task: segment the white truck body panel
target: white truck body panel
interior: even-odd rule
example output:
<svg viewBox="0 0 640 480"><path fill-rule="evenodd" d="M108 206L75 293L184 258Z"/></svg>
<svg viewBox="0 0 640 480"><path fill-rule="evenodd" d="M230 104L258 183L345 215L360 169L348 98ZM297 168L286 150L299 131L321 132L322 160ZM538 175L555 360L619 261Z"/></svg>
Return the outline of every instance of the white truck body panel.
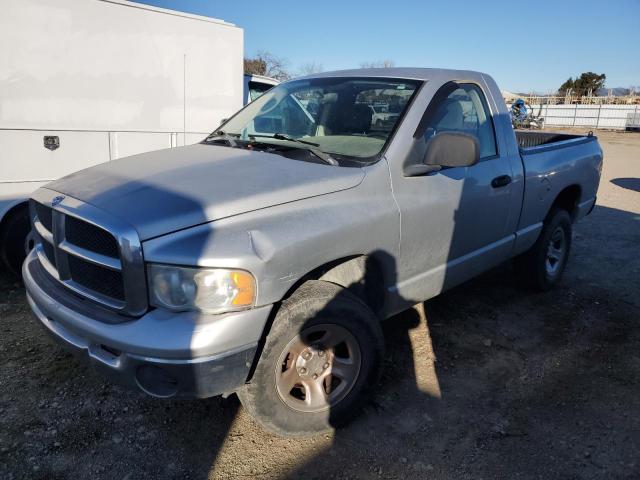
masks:
<svg viewBox="0 0 640 480"><path fill-rule="evenodd" d="M26 199L40 184L93 165L129 155L197 142L243 105L243 30L233 25L219 20L121 1L104 0L9 0L3 3L0 18L0 205L0 220L10 208ZM52 151L43 146L43 136L58 136L60 147Z"/></svg>

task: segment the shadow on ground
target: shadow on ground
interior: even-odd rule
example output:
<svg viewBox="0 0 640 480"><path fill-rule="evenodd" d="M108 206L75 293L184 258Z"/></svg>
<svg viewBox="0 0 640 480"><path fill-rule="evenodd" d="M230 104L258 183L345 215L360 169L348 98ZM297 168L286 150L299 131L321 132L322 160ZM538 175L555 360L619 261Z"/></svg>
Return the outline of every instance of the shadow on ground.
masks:
<svg viewBox="0 0 640 480"><path fill-rule="evenodd" d="M640 192L640 178L616 178L611 180L611 183L623 188L637 192Z"/></svg>

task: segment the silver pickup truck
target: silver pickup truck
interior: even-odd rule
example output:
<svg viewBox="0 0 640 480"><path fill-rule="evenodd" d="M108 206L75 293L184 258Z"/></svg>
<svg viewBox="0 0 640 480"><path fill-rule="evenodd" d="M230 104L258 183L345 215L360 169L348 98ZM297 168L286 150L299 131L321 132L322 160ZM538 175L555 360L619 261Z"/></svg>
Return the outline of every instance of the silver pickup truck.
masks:
<svg viewBox="0 0 640 480"><path fill-rule="evenodd" d="M324 73L280 84L237 113L199 144L139 155L80 171L37 190L31 200L31 216L37 243L22 267L30 307L46 330L110 377L157 397L205 397L235 392L251 415L267 429L282 435L308 435L343 424L355 415L380 374L384 345L380 321L512 258L520 278L537 289L549 289L560 280L569 255L573 223L593 210L602 166L602 150L594 136L514 131L498 87L488 75L469 71L393 68ZM400 113L389 122L373 122L372 104Z"/></svg>

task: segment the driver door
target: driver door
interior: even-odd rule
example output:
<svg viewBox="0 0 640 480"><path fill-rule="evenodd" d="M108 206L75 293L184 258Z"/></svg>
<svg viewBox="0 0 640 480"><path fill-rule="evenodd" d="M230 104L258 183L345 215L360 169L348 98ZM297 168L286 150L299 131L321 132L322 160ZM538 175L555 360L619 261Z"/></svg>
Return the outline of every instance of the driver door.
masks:
<svg viewBox="0 0 640 480"><path fill-rule="evenodd" d="M402 184L394 188L401 213L401 232L400 255L398 263L399 293L405 300L416 302L429 298L501 262L510 255L514 235L508 232L511 186L509 182L511 170L507 157L500 155L491 112L482 88L474 83L460 84L447 95L435 95L432 102L439 102L428 108L434 109L424 130L425 141L440 132L461 132L477 136L480 147L480 162L470 167L444 168L440 171L422 176L408 177L398 175L393 182ZM496 178L504 179L499 186L496 182Z"/></svg>

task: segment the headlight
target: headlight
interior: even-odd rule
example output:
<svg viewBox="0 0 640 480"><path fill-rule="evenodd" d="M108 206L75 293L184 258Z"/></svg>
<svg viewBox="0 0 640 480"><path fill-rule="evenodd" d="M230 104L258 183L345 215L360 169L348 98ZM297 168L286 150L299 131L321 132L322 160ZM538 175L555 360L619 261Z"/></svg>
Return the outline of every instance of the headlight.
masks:
<svg viewBox="0 0 640 480"><path fill-rule="evenodd" d="M191 268L151 264L147 267L150 290L150 302L153 306L166 308L175 311L199 310L208 313L218 313L249 308L253 305L255 298L255 281L252 275L245 271L213 268Z"/></svg>

